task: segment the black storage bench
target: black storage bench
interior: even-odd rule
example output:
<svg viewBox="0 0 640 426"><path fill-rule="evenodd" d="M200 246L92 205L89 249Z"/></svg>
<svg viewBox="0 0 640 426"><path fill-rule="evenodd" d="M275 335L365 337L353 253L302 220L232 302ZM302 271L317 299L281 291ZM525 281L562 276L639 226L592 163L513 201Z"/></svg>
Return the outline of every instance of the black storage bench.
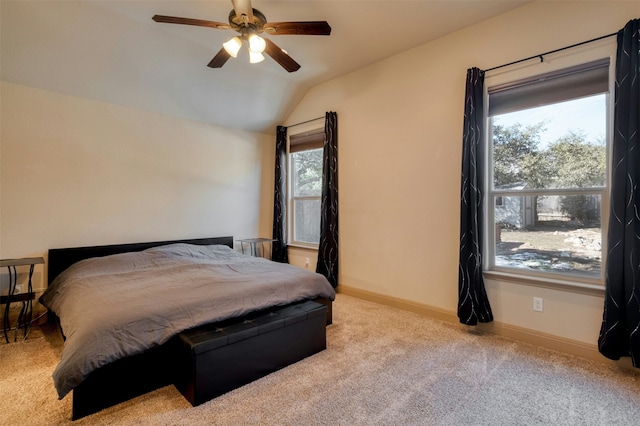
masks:
<svg viewBox="0 0 640 426"><path fill-rule="evenodd" d="M327 306L310 300L281 307L276 307L245 316L185 331L178 335L177 365L181 366L175 385L187 400L195 406L271 373L311 355L326 349L326 328Z"/></svg>

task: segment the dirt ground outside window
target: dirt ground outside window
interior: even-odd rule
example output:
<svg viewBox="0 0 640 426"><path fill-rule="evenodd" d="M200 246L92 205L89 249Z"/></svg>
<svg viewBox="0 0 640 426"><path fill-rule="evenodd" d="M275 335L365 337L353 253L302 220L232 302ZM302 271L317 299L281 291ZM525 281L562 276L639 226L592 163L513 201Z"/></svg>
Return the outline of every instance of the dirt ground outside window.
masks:
<svg viewBox="0 0 640 426"><path fill-rule="evenodd" d="M497 266L504 266L562 273L573 273L598 278L601 273L601 227L584 227L566 222L552 221L526 230L510 229L502 229L498 232L495 254Z"/></svg>

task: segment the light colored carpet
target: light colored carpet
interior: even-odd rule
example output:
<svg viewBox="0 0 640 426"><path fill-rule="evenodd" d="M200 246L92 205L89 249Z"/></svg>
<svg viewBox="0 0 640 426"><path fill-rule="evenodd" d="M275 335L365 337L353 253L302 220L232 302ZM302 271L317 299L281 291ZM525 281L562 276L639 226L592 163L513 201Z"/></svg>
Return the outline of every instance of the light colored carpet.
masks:
<svg viewBox="0 0 640 426"><path fill-rule="evenodd" d="M74 422L70 421L71 397L58 401L50 376L58 360L62 343L55 329L44 327L34 329L27 341L0 345L0 425L19 425L275 425L640 425L640 374L489 335L475 332L473 328L440 322L418 315L339 294L334 305L334 324L327 328L327 350L197 407L192 407L175 388L169 386Z"/></svg>

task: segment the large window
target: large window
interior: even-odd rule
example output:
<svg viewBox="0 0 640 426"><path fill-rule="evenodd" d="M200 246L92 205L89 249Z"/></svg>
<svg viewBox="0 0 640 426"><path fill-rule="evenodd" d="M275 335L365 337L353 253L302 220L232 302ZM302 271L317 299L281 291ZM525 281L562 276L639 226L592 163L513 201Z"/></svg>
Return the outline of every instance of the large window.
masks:
<svg viewBox="0 0 640 426"><path fill-rule="evenodd" d="M606 244L606 204L608 197L608 168L607 164L609 97L609 60L605 59L530 78L498 87L489 88L489 135L488 142L489 186L488 197L489 269L533 276L542 276L601 283L603 279L603 248Z"/></svg>
<svg viewBox="0 0 640 426"><path fill-rule="evenodd" d="M289 201L290 205L289 226L290 244L317 247L320 240L320 223L321 201L324 133L323 129L316 129L290 136L289 163L290 170Z"/></svg>

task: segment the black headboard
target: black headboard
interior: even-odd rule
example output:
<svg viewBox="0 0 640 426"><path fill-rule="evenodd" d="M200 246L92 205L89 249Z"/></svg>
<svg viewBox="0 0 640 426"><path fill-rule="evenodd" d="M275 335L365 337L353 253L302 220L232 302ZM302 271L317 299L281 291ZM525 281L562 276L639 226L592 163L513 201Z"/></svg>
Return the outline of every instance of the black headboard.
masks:
<svg viewBox="0 0 640 426"><path fill-rule="evenodd" d="M226 236L224 237L219 237L149 242L94 246L51 249L48 252L48 283L51 284L54 279L63 271L76 262L89 258L129 252L141 251L153 247L177 243L185 243L199 245L226 245L233 248L233 236Z"/></svg>

